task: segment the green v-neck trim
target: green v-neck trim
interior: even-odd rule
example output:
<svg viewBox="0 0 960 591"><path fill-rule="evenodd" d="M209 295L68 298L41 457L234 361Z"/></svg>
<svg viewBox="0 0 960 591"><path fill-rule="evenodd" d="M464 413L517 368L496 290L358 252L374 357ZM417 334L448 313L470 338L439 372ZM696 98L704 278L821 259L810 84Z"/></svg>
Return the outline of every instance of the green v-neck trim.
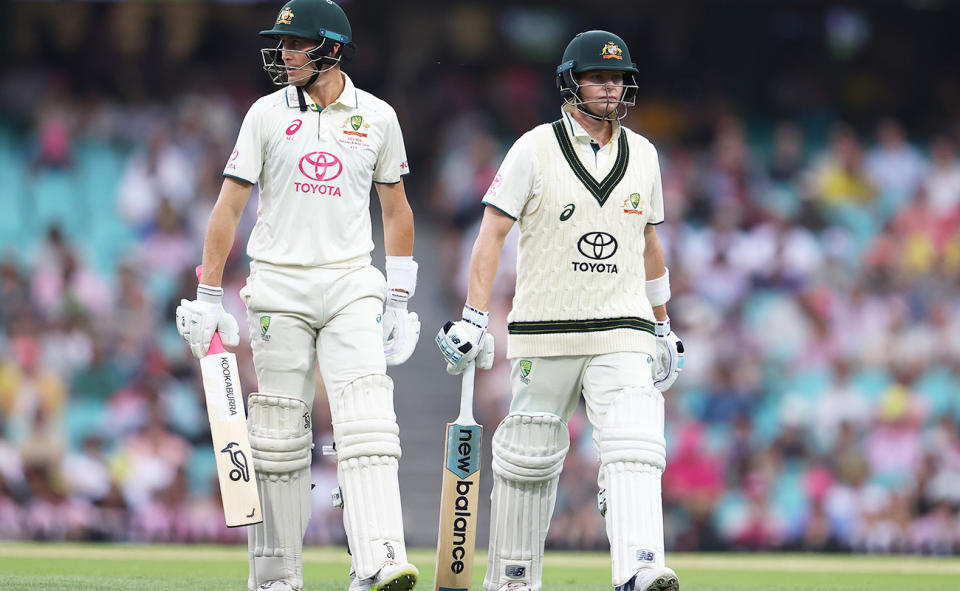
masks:
<svg viewBox="0 0 960 591"><path fill-rule="evenodd" d="M616 160L611 170L602 181L598 181L593 177L580 160L568 135L562 120L558 120L552 124L553 130L563 155L574 173L589 192L594 196L598 203L602 207L615 187L621 182L626 173L629 156L629 149L625 133L621 131L618 141L618 151Z"/></svg>

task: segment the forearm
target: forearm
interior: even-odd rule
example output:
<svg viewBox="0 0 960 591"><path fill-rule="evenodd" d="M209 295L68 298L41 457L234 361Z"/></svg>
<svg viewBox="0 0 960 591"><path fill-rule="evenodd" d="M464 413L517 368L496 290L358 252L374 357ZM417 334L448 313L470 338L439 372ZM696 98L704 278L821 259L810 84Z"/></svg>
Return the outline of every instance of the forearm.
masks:
<svg viewBox="0 0 960 591"><path fill-rule="evenodd" d="M402 203L393 208L389 212L385 209L383 215L385 252L387 256L411 256L413 252L414 238L414 220L412 211L405 199Z"/></svg>
<svg viewBox="0 0 960 591"><path fill-rule="evenodd" d="M220 286L226 260L233 245L237 228L252 186L232 179L226 179L209 219L205 236L202 259L203 268L200 283L205 285Z"/></svg>
<svg viewBox="0 0 960 591"><path fill-rule="evenodd" d="M499 259L504 240L504 236L481 230L480 234L474 245L471 256L468 286L467 304L481 311L489 311L492 287L498 268Z"/></svg>
<svg viewBox="0 0 960 591"><path fill-rule="evenodd" d="M645 275L648 280L660 278L666 273L665 258L662 248L656 233L652 226L647 226L645 233L645 242L644 257ZM654 317L659 321L664 321L667 317L666 304L653 306Z"/></svg>

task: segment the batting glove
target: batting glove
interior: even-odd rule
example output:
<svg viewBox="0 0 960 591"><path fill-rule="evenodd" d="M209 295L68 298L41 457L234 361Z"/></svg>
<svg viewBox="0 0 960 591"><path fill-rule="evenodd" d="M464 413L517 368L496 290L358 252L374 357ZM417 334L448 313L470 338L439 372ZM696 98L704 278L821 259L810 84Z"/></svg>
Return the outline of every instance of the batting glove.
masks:
<svg viewBox="0 0 960 591"><path fill-rule="evenodd" d="M655 322L656 348L654 379L654 386L662 392L666 392L674 383L682 370L685 362L685 353L683 343L671 329L669 318L662 322Z"/></svg>
<svg viewBox="0 0 960 591"><path fill-rule="evenodd" d="M225 346L236 347L239 343L239 328L236 319L224 310L222 303L223 288L200 284L197 290L197 299L192 301L182 299L176 310L176 323L178 332L190 346L191 352L198 360L206 356L214 333L218 331Z"/></svg>
<svg viewBox="0 0 960 591"><path fill-rule="evenodd" d="M470 363L476 361L476 366L481 369L490 369L493 363L494 349L494 341L493 336L486 333L488 321L488 314L467 305L463 308L463 318L456 322L447 322L438 333L435 340L442 355L447 364L447 372L453 375L462 374Z"/></svg>
<svg viewBox="0 0 960 591"><path fill-rule="evenodd" d="M408 360L414 351L420 335L421 326L417 313L408 312L407 307L410 294L397 290L389 290L382 319L383 339L383 346L387 366L397 366Z"/></svg>

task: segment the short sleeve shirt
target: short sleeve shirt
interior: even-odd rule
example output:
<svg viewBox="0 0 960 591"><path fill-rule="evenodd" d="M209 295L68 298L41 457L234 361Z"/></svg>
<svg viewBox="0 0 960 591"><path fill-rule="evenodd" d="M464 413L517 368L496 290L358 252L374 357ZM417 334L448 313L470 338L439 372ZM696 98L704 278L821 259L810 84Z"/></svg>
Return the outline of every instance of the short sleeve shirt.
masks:
<svg viewBox="0 0 960 591"><path fill-rule="evenodd" d="M347 75L343 73L344 89L336 101L322 110L304 93L307 110L301 112L297 89L289 86L255 101L245 116L235 147L224 169L223 175L259 185L259 203L256 223L248 243L247 252L252 259L277 265L346 267L369 264L373 247L369 202L372 183L395 184L409 171L402 135L395 111L385 102L355 87Z"/></svg>

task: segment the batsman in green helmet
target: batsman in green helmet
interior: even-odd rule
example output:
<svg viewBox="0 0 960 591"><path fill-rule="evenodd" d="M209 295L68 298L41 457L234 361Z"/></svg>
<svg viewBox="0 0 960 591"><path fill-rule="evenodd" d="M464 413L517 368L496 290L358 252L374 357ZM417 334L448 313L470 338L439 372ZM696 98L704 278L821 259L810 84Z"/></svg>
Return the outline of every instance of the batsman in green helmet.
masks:
<svg viewBox="0 0 960 591"><path fill-rule="evenodd" d="M666 565L660 482L666 463L663 395L677 378L686 358L683 345L670 326L666 305L670 297L669 276L656 228L665 218L662 186L657 151L650 141L620 123L637 98L637 70L624 39L607 31L593 30L578 34L568 44L555 74L563 104L557 121L535 127L515 141L482 201L486 207L469 266L468 293L461 320L446 323L435 338L449 373L461 373L471 362L484 369L492 363L493 339L487 335L491 290L505 238L516 223L520 230L514 300L507 321L512 398L508 414L497 428L492 439L493 483L486 591L537 591L541 590L544 545L557 497L558 481L570 443L567 423L583 398L599 454L598 505L606 523L611 555L613 589L617 591L679 591L678 575Z"/></svg>
<svg viewBox="0 0 960 591"><path fill-rule="evenodd" d="M413 259L414 221L402 180L409 170L400 124L392 106L357 87L341 68L354 53L353 30L342 8L330 0L290 0L280 8L272 27L259 33L278 44L262 51L263 67L279 89L257 100L248 110L225 166L223 186L208 223L204 245L202 276L195 301L183 300L177 310L177 328L198 358L205 354L216 330L228 346L239 345L238 323L223 307L222 272L253 185L259 185L257 219L249 239L250 274L240 294L246 304L248 329L259 390L248 395L248 428L264 521L249 528L250 591L300 591L303 587L302 545L312 511L311 462L314 448L312 415L318 367L330 407L339 485L332 496L341 508L351 557L350 591L405 591L414 588L419 574L406 555L398 477L401 449L393 403L393 383L385 370L409 359L421 332L418 317L407 309L416 287L418 265ZM371 264L373 246L370 201L371 187L376 186L382 212L386 258L383 272Z"/></svg>

